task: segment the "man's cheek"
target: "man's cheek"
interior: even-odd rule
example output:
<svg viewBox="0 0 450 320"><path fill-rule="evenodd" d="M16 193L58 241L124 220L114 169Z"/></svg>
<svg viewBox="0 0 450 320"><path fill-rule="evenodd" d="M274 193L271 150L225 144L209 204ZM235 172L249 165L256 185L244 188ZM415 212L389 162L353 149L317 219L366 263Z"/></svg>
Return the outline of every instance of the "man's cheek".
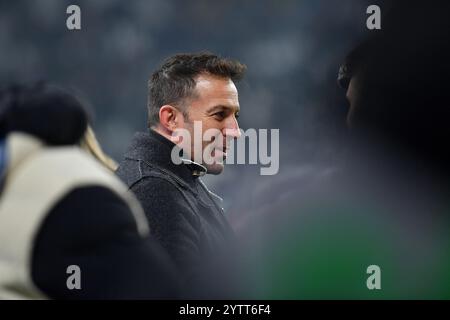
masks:
<svg viewBox="0 0 450 320"><path fill-rule="evenodd" d="M203 156L202 154L203 162L204 164L211 165L215 163L214 154L214 145L210 143L211 144L206 145L203 150Z"/></svg>

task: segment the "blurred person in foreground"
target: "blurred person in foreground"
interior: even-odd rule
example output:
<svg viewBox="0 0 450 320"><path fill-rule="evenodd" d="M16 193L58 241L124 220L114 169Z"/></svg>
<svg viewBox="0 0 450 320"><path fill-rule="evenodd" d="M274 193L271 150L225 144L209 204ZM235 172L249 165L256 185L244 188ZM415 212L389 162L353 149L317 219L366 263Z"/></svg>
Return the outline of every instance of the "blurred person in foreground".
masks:
<svg viewBox="0 0 450 320"><path fill-rule="evenodd" d="M339 73L339 82L345 89L350 105L347 120L350 129L346 155L329 170L325 168L307 178L300 176L288 188L285 181L272 181L271 189L283 190L283 198L274 199L269 191L257 195L257 203L261 204L239 235L246 240L242 251L249 253L243 263L243 270L250 281L246 286L247 297L285 299L450 299L450 155L448 144L450 137L450 42L449 3L445 1L428 2L418 1L396 1L384 17L382 30L372 34L349 54ZM370 266L379 266L379 279L371 278Z"/></svg>
<svg viewBox="0 0 450 320"><path fill-rule="evenodd" d="M87 115L81 103L73 96L59 88L40 83L33 86L14 86L0 91L0 124L1 136L4 141L2 149L2 188L0 200L0 299L128 299L173 298L178 294L175 277L172 267L164 251L150 238L147 221L137 201L115 175L97 160L106 158L97 144L92 132L87 131ZM70 267L74 265L80 269L79 288L69 287ZM89 153L80 148L81 140Z"/></svg>
<svg viewBox="0 0 450 320"><path fill-rule="evenodd" d="M148 130L135 135L119 167L117 173L135 194L143 206L151 228L156 238L169 253L177 268L186 287L201 287L198 282L207 264L233 244L234 236L223 210L220 197L210 192L199 178L205 174L220 174L224 167L223 163L230 140L239 137L240 133L237 119L240 109L237 90L235 84L244 74L245 66L238 62L220 57L210 53L178 54L168 58L153 74L149 82L148 111ZM208 138L202 139L207 130L215 130L215 134ZM209 161L204 156L207 150L211 151ZM218 268L213 279L220 280Z"/></svg>

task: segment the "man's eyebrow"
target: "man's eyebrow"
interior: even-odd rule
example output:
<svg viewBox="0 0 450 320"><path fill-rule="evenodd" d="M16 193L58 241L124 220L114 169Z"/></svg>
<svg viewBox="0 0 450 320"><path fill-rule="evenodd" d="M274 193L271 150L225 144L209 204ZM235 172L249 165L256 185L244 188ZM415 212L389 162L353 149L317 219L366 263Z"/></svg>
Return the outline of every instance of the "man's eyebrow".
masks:
<svg viewBox="0 0 450 320"><path fill-rule="evenodd" d="M240 111L240 107L238 106L232 106L220 105L216 105L207 110L207 113L213 113L217 111L229 110L230 109L234 110L234 112L238 112Z"/></svg>

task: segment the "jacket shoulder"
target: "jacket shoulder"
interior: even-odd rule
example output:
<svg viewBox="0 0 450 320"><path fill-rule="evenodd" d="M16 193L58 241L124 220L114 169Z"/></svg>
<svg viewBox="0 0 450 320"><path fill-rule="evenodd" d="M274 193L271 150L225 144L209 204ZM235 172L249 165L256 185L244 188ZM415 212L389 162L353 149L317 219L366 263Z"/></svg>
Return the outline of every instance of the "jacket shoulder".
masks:
<svg viewBox="0 0 450 320"><path fill-rule="evenodd" d="M176 188L172 191L188 189L190 188L175 175L168 171L150 164L145 161L137 159L125 158L120 164L116 172L117 176L131 189L138 183L142 185L156 183L172 186L170 189Z"/></svg>

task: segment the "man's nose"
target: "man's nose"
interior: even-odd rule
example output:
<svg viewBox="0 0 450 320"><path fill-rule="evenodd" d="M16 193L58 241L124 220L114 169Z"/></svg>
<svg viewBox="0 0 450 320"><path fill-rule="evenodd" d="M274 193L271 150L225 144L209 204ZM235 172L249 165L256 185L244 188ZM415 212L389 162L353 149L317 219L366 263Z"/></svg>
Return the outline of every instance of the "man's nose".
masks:
<svg viewBox="0 0 450 320"><path fill-rule="evenodd" d="M226 137L238 139L241 135L241 133L238 122L235 116L233 115L229 120L227 124L226 124L224 136L225 135Z"/></svg>

